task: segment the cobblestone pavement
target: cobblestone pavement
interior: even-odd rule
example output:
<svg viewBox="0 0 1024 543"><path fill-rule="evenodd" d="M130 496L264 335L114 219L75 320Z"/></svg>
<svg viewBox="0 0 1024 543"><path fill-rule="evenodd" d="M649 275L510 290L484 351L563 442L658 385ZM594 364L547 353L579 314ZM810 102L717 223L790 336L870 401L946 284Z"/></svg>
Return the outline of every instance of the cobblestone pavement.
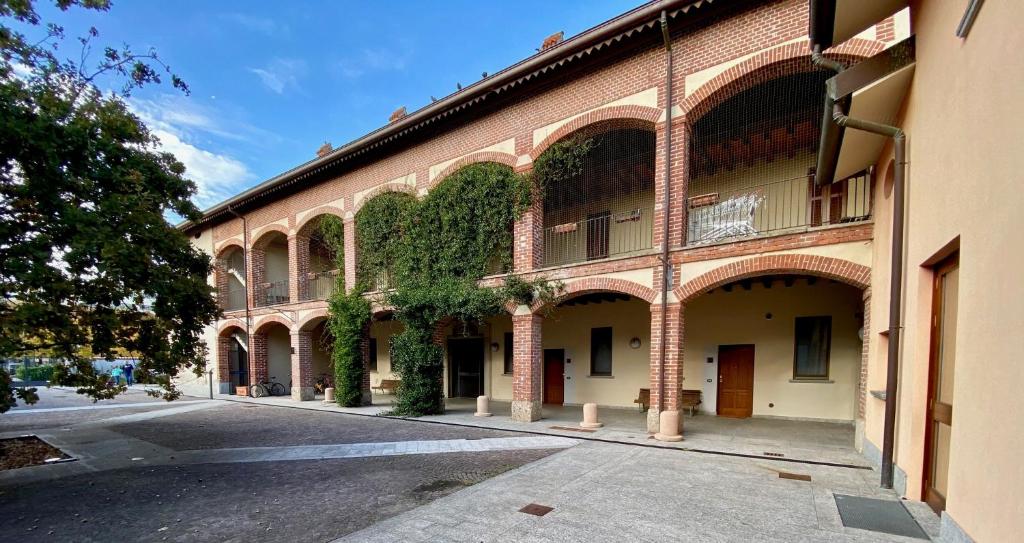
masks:
<svg viewBox="0 0 1024 543"><path fill-rule="evenodd" d="M413 422L217 402L200 402L139 410L133 407L62 412L62 424L30 430L81 458L75 462L0 472L0 532L27 541L321 541L339 537L553 453L556 449L495 450L501 446L539 440L565 447L564 438L522 436L515 433L420 424ZM371 444L368 450L389 448L386 442L444 443L453 450L485 450L337 459L305 459L316 445ZM282 462L263 456L256 462L203 463L202 455L233 454L232 448L265 447L264 451L299 451ZM38 413L0 419L0 436L21 432L23 424L39 421L47 425L56 413ZM529 446L546 446L539 441Z"/></svg>

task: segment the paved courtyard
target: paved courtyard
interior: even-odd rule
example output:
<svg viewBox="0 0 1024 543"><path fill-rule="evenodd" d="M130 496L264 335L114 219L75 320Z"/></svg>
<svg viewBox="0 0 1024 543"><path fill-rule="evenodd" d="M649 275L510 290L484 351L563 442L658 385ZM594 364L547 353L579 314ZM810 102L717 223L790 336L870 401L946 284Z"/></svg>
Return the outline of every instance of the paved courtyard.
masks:
<svg viewBox="0 0 1024 543"><path fill-rule="evenodd" d="M875 470L655 447L648 441L630 444L568 431L544 435L531 425L493 429L446 423L438 417L429 423L253 403L196 399L154 405L136 390L113 407L98 407L57 390L46 390L40 406L0 416L0 437L35 433L79 459L71 462L0 472L0 531L28 541L731 541L921 541L842 526L834 493L897 500L894 493L878 488ZM936 534L938 521L922 503L903 502L928 534ZM545 516L534 516L518 511L530 503L553 508ZM744 443L761 437L738 428ZM779 474L809 477L811 481L782 478Z"/></svg>

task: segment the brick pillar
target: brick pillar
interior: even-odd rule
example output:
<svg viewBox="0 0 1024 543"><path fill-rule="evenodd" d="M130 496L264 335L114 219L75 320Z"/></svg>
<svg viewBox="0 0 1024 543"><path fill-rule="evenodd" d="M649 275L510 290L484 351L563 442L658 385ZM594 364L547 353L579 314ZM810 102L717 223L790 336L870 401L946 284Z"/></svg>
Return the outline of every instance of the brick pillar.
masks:
<svg viewBox="0 0 1024 543"><path fill-rule="evenodd" d="M531 422L541 419L542 391L542 317L536 314L526 313L526 306L521 306L517 312L524 312L524 314L513 314L513 398L511 406L512 420L522 422Z"/></svg>
<svg viewBox="0 0 1024 543"><path fill-rule="evenodd" d="M346 291L350 291L355 287L357 280L357 272L356 261L357 257L356 238L356 231L354 219L345 219L343 228L344 242L344 280Z"/></svg>
<svg viewBox="0 0 1024 543"><path fill-rule="evenodd" d="M291 398L296 401L306 401L314 399L314 383L312 353L313 348L311 331L291 331L291 346L292 350L291 361Z"/></svg>
<svg viewBox="0 0 1024 543"><path fill-rule="evenodd" d="M253 334L250 338L249 360L250 368L249 373L250 377L249 382L250 386L266 381L268 377L268 338L266 334Z"/></svg>
<svg viewBox="0 0 1024 543"><path fill-rule="evenodd" d="M862 453L865 430L866 407L869 365L869 347L871 335L870 317L871 307L871 288L866 288L863 293L863 310L861 366L859 373L857 392L857 414L855 420L855 449Z"/></svg>
<svg viewBox="0 0 1024 543"><path fill-rule="evenodd" d="M222 257L214 258L214 266L215 280L219 305L223 309L227 308L229 301L229 285L228 268L226 258Z"/></svg>
<svg viewBox="0 0 1024 543"><path fill-rule="evenodd" d="M223 388L223 384L230 382L230 366L229 362L231 342L235 340L230 335L225 336L219 336L217 340L217 377Z"/></svg>
<svg viewBox="0 0 1024 543"><path fill-rule="evenodd" d="M310 239L307 235L297 234L289 237L289 269L290 279L289 286L291 302L305 301L309 299L309 282L308 275L310 271L310 253L309 249Z"/></svg>
<svg viewBox="0 0 1024 543"><path fill-rule="evenodd" d="M514 240L513 257L515 273L522 273L543 267L543 202L536 199L520 219L515 222L513 230Z"/></svg>
<svg viewBox="0 0 1024 543"><path fill-rule="evenodd" d="M689 158L688 147L688 129L685 121L680 119L673 122L672 133L672 158L670 186L671 194L668 243L670 247L678 247L684 243L685 229L686 196ZM665 166L664 145L667 125L663 122L658 124L656 131L655 184L655 196L652 239L654 247L660 249L662 245L664 218L664 186Z"/></svg>
<svg viewBox="0 0 1024 543"><path fill-rule="evenodd" d="M265 249L261 246L254 245L250 251L249 273L250 277L248 283L253 286L248 290L251 297L251 307L258 307L266 305L266 287L264 286L266 282L266 258Z"/></svg>
<svg viewBox="0 0 1024 543"><path fill-rule="evenodd" d="M662 339L661 334L661 319L666 318L666 347L664 372L665 380L665 394L663 411L679 411L682 385L683 314L683 306L677 302L665 305L655 304L650 305L651 317L651 341L650 370L651 403L647 422L648 432L660 432L661 392L660 347Z"/></svg>

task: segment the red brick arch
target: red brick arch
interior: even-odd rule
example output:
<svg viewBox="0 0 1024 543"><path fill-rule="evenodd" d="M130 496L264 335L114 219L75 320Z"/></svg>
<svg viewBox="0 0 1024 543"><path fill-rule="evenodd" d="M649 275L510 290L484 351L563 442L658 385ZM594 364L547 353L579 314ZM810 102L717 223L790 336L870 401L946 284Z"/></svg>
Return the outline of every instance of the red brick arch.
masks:
<svg viewBox="0 0 1024 543"><path fill-rule="evenodd" d="M224 254L234 248L245 251L243 245L241 241L232 239L225 242L221 245L215 249L216 258L223 258Z"/></svg>
<svg viewBox="0 0 1024 543"><path fill-rule="evenodd" d="M237 328L244 332L245 330L245 322L239 319L228 319L219 323L217 329L218 337L224 337L228 336L230 331Z"/></svg>
<svg viewBox="0 0 1024 543"><path fill-rule="evenodd" d="M344 220L345 213L341 208L334 206L320 206L311 210L302 220L297 222L296 227L296 231L301 235L308 235L307 227L315 223L315 220L325 215L332 215Z"/></svg>
<svg viewBox="0 0 1024 543"><path fill-rule="evenodd" d="M353 214L357 214L366 203L375 197L388 192L393 192L404 193L416 197L416 188L404 183L386 183L375 187L361 197L358 202L354 202Z"/></svg>
<svg viewBox="0 0 1024 543"><path fill-rule="evenodd" d="M458 159L443 170L428 184L428 190L432 189L449 176L453 174L460 169L472 164L490 162L505 165L515 170L517 161L517 157L511 154L493 151L486 151L471 154Z"/></svg>
<svg viewBox="0 0 1024 543"><path fill-rule="evenodd" d="M533 149L530 154L532 160L536 160L545 150L558 141L576 132L592 127L596 128L600 127L602 132L609 129L630 128L644 128L654 131L654 125L662 114L662 110L658 108L639 105L621 105L603 107L584 114L563 125L550 134Z"/></svg>
<svg viewBox="0 0 1024 543"><path fill-rule="evenodd" d="M541 301L535 302L531 307L532 313L537 313L548 306L555 305L572 298L586 294L602 292L615 292L632 296L643 300L650 304L654 301L656 294L653 289L628 280L596 277L598 278L588 278L568 283L560 292L557 298L549 304L545 304Z"/></svg>
<svg viewBox="0 0 1024 543"><path fill-rule="evenodd" d="M695 121L729 98L748 88L781 76L812 71L817 69L810 61L810 45L808 40L802 40L765 50L727 69L704 84L679 104L684 118L691 122ZM856 61L880 52L886 46L883 42L854 38L828 51L827 55L831 58L849 62Z"/></svg>
<svg viewBox="0 0 1024 543"><path fill-rule="evenodd" d="M327 319L329 315L327 308L318 308L311 311L310 314L303 319L298 324L298 329L301 331L311 331L321 322Z"/></svg>
<svg viewBox="0 0 1024 543"><path fill-rule="evenodd" d="M253 248L261 248L266 245L269 235L273 232L277 232L283 234L286 238L289 237L289 231L287 227L279 224L269 224L258 229L253 237L253 241L251 243Z"/></svg>
<svg viewBox="0 0 1024 543"><path fill-rule="evenodd" d="M870 283L870 268L847 260L817 255L803 254L784 254L748 258L723 265L698 276L673 290L679 302L686 303L706 292L718 287L740 279L773 274L801 274L817 276L836 280L863 290L868 288Z"/></svg>
<svg viewBox="0 0 1024 543"><path fill-rule="evenodd" d="M292 329L293 323L282 316L278 315L266 315L260 318L260 319L254 328L253 335L265 335L269 326L274 323L284 325L290 332Z"/></svg>

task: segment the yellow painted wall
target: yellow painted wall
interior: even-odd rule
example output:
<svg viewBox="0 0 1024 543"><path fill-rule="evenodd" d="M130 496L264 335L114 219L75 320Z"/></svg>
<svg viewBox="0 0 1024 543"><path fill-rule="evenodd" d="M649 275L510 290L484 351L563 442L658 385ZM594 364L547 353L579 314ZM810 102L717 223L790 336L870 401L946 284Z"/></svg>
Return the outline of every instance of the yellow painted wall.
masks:
<svg viewBox="0 0 1024 543"><path fill-rule="evenodd" d="M377 371L372 371L370 377L372 387L376 387L382 379L396 379L399 377L391 372L391 365L389 343L392 336L401 332L405 328L399 321L391 320L392 321L373 322L370 327L370 337L375 338L377 343Z"/></svg>
<svg viewBox="0 0 1024 543"><path fill-rule="evenodd" d="M1020 353L1024 352L1024 287L1020 281L1024 262L1019 226L1024 197L1020 187L1022 165L1020 147L1024 139L1024 116L1016 106L1024 85L1024 36L1015 27L1024 15L1024 4L1017 2L985 2L966 40L954 35L967 2L914 2L910 13L916 37L917 70L899 122L908 134L908 185L904 330L896 447L896 463L907 475L907 497L920 498L927 395L928 347L932 273L921 265L955 237L960 236L960 278L952 443L946 512L976 541L1007 541L1019 539L1024 506L1018 492L1024 485L1024 475L1019 456L1024 447L1024 397L1021 393L1024 371ZM889 240L891 199L885 200L883 189L876 229L877 252L873 281L873 340L886 325L888 300ZM882 445L883 403L869 398L865 435L877 448ZM885 341L872 342L870 388L884 387ZM879 162L884 169L891 155L887 151Z"/></svg>
<svg viewBox="0 0 1024 543"><path fill-rule="evenodd" d="M608 250L610 255L619 255L651 248L654 216L654 192L652 190L627 197L619 197L612 199L595 199L584 206L574 207L546 214L544 239L545 251L545 265L554 265L581 261L587 259L587 223L579 224L576 230L571 232L553 232L548 229L554 226L586 220L589 214L609 211L612 217L608 221ZM616 217L638 209L642 211L638 220L617 222Z"/></svg>
<svg viewBox="0 0 1024 543"><path fill-rule="evenodd" d="M861 343L857 334L861 324L857 314L863 313L860 291L852 287L820 279L811 287L805 279L798 279L791 288L777 280L769 290L756 280L748 292L737 285L730 293L720 289L697 298L687 305L685 317L684 389L704 389L708 401L701 407L714 413L714 401L706 386L706 357L711 356L717 360L718 345L755 344L754 415L852 421L855 414L855 397L861 361ZM793 375L795 318L799 316L819 316L832 315L832 338L830 360L830 383L791 382ZM770 320L765 318L767 313L773 314Z"/></svg>
<svg viewBox="0 0 1024 543"><path fill-rule="evenodd" d="M504 374L504 334L512 331L512 321L510 316L504 315L488 319L487 356L487 363L485 369L485 386L490 396L497 400L511 401L513 389L512 374ZM489 348L491 343L498 343L498 351L493 351Z"/></svg>
<svg viewBox="0 0 1024 543"><path fill-rule="evenodd" d="M274 244L267 247L265 254L266 255L265 280L268 282L275 282L289 279L288 258L287 246L283 245Z"/></svg>
<svg viewBox="0 0 1024 543"><path fill-rule="evenodd" d="M649 306L645 301L633 299L628 301L560 307L544 319L542 344L544 349L565 349L566 365L565 404L579 404L593 402L608 406L635 407L633 400L637 398L640 388L649 388L650 340L650 325L651 319ZM590 377L590 328L607 326L613 327L613 350L612 377ZM634 336L642 341L639 349L630 348L629 343Z"/></svg>
<svg viewBox="0 0 1024 543"><path fill-rule="evenodd" d="M269 328L267 335L268 378L272 381L279 382L288 389L292 378L291 357L291 340L289 330L283 326L274 325Z"/></svg>

